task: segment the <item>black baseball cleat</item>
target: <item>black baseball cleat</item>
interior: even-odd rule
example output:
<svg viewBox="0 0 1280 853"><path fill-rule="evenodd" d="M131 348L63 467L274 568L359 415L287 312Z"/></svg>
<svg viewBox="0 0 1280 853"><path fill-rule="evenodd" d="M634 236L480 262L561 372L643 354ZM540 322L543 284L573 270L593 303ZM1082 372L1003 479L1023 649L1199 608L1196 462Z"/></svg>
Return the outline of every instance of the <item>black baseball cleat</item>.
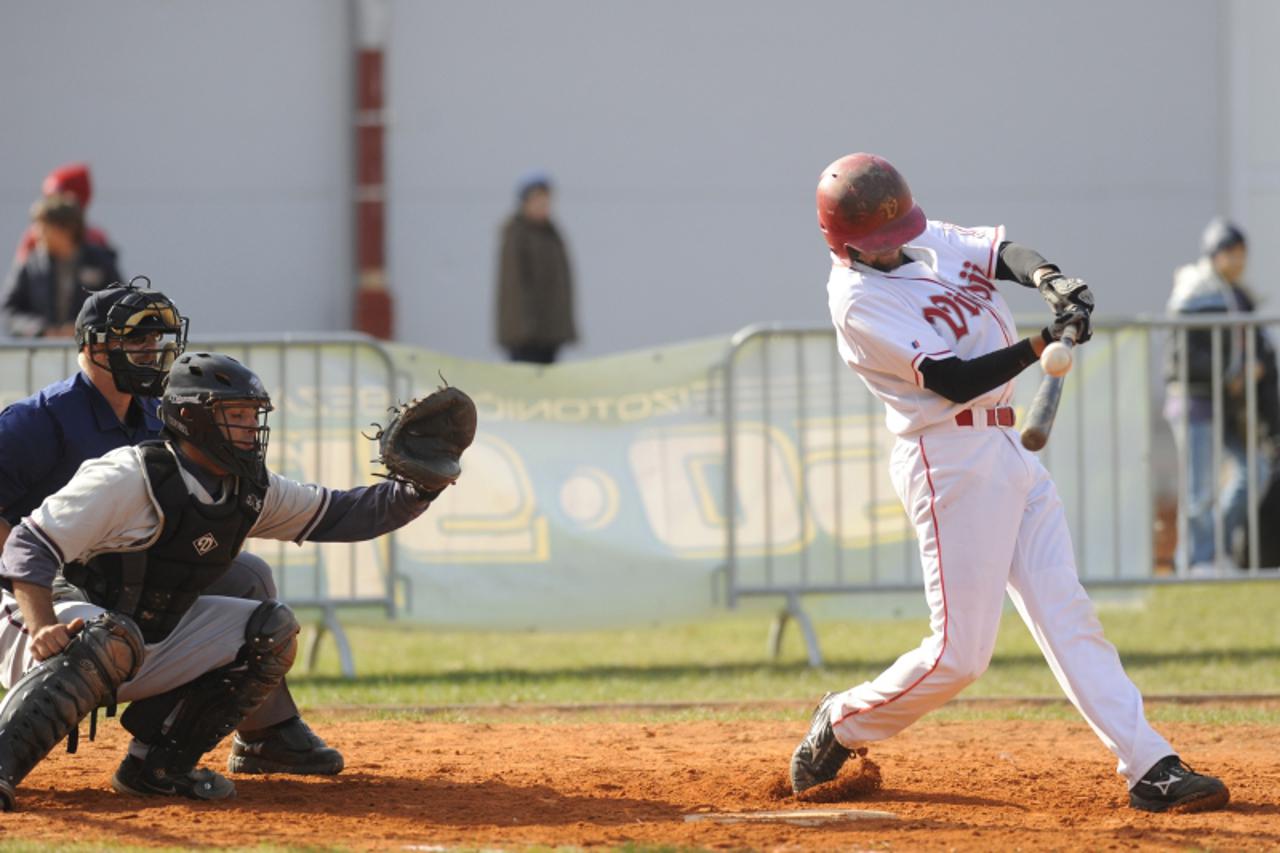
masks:
<svg viewBox="0 0 1280 853"><path fill-rule="evenodd" d="M182 796L197 800L214 801L232 798L236 795L234 783L215 771L199 768L186 772L168 772L164 769L148 767L144 761L131 755L127 755L111 779L112 786L117 792L138 796Z"/></svg>
<svg viewBox="0 0 1280 853"><path fill-rule="evenodd" d="M1156 763L1130 791L1130 806L1136 809L1153 812L1194 812L1216 809L1225 806L1229 799L1229 792L1223 782L1212 776L1196 773L1176 755L1170 755Z"/></svg>
<svg viewBox="0 0 1280 853"><path fill-rule="evenodd" d="M813 715L808 733L792 754L790 766L790 776L793 792L798 794L811 787L834 779L847 759L852 755L852 751L843 745L836 739L830 720L831 702L835 694L827 693L819 703Z"/></svg>
<svg viewBox="0 0 1280 853"><path fill-rule="evenodd" d="M260 739L246 740L237 732L234 737L227 767L229 772L247 774L279 773L301 775L335 775L344 768L344 759L339 751L330 747L298 716L266 729Z"/></svg>

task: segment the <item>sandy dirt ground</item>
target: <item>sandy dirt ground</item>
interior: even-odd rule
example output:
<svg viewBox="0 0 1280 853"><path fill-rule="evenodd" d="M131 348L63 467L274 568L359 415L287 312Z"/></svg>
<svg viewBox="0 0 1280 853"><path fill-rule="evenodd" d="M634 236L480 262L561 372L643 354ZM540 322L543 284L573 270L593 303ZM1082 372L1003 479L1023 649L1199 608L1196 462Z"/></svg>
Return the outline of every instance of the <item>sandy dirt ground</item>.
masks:
<svg viewBox="0 0 1280 853"><path fill-rule="evenodd" d="M1153 815L1130 810L1112 759L1084 724L1063 722L923 722L870 752L883 777L880 789L851 795L836 807L889 811L898 818L801 826L778 823L715 823L686 817L744 811L815 808L779 791L789 756L806 722L565 723L356 721L338 719L320 723L317 730L346 753L348 770L332 778L235 777L239 797L219 805L114 794L108 782L126 744L121 728L112 720L74 756L59 748L20 786L18 811L0 818L0 840L28 839L178 846L283 844L419 850L462 846L518 849L530 845L614 846L629 842L727 849L788 850L991 850L1280 849L1280 729L1261 726L1168 725L1161 727L1192 765L1223 777L1232 793L1225 811L1178 815ZM222 766L226 746L214 753L209 766Z"/></svg>

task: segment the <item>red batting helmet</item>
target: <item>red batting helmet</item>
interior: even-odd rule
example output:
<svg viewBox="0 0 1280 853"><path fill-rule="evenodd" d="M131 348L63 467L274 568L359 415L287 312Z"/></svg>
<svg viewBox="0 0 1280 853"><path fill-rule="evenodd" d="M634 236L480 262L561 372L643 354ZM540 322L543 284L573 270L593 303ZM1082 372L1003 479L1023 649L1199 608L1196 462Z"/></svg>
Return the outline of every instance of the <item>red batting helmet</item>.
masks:
<svg viewBox="0 0 1280 853"><path fill-rule="evenodd" d="M914 201L906 181L889 162L873 154L855 153L836 160L823 171L817 190L817 211L820 228L833 252L844 262L848 259L847 246L868 253L880 253L900 247L921 234L926 226L925 214Z"/></svg>

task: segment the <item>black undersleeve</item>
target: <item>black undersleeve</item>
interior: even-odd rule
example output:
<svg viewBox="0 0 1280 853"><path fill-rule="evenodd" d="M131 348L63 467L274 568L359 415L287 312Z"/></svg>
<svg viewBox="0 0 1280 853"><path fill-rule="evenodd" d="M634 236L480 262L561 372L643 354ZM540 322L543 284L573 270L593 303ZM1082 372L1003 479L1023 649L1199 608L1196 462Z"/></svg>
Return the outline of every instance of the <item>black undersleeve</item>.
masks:
<svg viewBox="0 0 1280 853"><path fill-rule="evenodd" d="M1032 273L1037 269L1047 266L1057 269L1056 265L1051 264L1039 253L1033 249L1011 242L1006 241L1001 243L998 249L995 275L997 279L1014 281L1028 287L1033 287Z"/></svg>
<svg viewBox="0 0 1280 853"><path fill-rule="evenodd" d="M971 360L964 360L954 357L936 361L925 358L920 367L924 387L956 403L965 403L1009 381L1038 360L1029 339L1024 339L1011 346L995 351Z"/></svg>

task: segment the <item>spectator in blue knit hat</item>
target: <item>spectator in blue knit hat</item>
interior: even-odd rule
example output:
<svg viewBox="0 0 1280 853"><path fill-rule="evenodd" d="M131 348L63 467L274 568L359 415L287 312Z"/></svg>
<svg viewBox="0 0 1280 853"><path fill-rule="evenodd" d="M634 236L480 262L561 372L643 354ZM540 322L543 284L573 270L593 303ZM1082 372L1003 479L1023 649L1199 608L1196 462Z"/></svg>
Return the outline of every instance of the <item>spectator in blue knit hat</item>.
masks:
<svg viewBox="0 0 1280 853"><path fill-rule="evenodd" d="M1247 383L1254 382L1258 437L1264 442L1255 449L1258 488L1265 487L1271 465L1270 454L1265 448L1280 439L1280 389L1277 384L1276 355L1264 330L1255 329L1255 361L1251 369L1246 363L1246 337L1244 328L1230 328L1219 331L1221 377L1223 457L1231 459L1232 476L1218 497L1226 542L1217 542L1213 498L1220 477L1213 464L1214 448L1213 349L1214 333L1209 328L1193 329L1173 335L1166 365L1167 390L1165 416L1171 425L1183 465L1187 542L1179 542L1179 560L1195 574L1215 574L1225 563L1217 558L1232 549L1239 560L1247 534ZM1256 302L1243 280L1247 259L1247 242L1243 230L1223 218L1214 218L1203 231L1200 259L1177 269L1167 310L1174 315L1254 312ZM1180 379L1185 358L1186 386Z"/></svg>
<svg viewBox="0 0 1280 853"><path fill-rule="evenodd" d="M496 310L498 341L512 361L549 364L554 362L561 347L578 339L574 318L572 277L567 248L551 217L552 184L547 174L536 172L524 176L517 185L517 209L503 224L498 263Z"/></svg>

